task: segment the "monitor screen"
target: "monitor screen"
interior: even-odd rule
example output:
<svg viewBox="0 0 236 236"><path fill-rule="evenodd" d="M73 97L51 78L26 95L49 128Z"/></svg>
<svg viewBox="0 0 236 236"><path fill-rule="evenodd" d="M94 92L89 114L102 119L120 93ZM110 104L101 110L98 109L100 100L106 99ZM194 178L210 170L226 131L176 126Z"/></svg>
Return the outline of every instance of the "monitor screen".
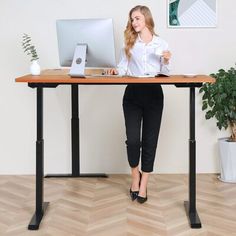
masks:
<svg viewBox="0 0 236 236"><path fill-rule="evenodd" d="M65 20L57 20L56 24L57 32L60 65L69 67L71 66L75 51L77 45L82 44L87 45L87 50L85 63L85 67L102 68L116 67L113 27L112 19L67 19Z"/></svg>

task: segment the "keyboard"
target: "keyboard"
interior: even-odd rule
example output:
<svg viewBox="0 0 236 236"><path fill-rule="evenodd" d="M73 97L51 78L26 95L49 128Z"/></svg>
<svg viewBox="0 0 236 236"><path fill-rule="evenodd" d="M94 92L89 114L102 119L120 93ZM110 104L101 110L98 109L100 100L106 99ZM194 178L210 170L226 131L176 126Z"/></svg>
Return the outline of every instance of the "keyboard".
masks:
<svg viewBox="0 0 236 236"><path fill-rule="evenodd" d="M108 75L96 74L92 74L90 75L86 75L85 78L97 77L110 78L120 78L124 76L120 75Z"/></svg>

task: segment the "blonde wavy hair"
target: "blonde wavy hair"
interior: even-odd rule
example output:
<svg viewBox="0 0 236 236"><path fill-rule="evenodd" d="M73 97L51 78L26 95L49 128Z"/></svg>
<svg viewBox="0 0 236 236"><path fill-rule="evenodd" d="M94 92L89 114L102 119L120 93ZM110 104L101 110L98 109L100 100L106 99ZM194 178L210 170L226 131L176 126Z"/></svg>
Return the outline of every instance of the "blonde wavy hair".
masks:
<svg viewBox="0 0 236 236"><path fill-rule="evenodd" d="M150 31L153 35L157 35L154 30L154 23L150 9L148 7L140 5L137 5L131 9L129 13L129 17L128 22L126 28L124 32L125 46L125 53L128 59L132 58L131 57L130 49L133 47L138 36L138 33L133 29L132 25L132 21L131 17L132 13L136 11L140 11L144 16L145 18L145 22L146 26Z"/></svg>

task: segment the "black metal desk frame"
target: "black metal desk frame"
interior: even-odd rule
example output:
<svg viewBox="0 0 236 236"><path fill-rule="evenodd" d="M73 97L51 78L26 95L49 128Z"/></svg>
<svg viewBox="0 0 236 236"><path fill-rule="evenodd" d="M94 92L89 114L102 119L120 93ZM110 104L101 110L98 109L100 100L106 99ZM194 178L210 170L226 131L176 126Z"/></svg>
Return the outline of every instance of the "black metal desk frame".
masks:
<svg viewBox="0 0 236 236"><path fill-rule="evenodd" d="M37 90L37 129L36 152L36 207L35 212L28 226L28 230L37 230L45 212L50 202L44 202L43 193L44 171L44 151L43 128L43 88L56 88L61 83L28 83L28 86ZM201 223L196 208L196 151L195 128L195 88L200 87L203 83L173 83L177 87L188 87L190 91L189 118L190 122L189 153L189 201L185 201L184 204L191 228L201 228ZM63 85L71 85L71 101L72 107L71 130L72 158L72 174L60 175L49 175L46 177L108 177L104 174L80 174L80 160L79 137L79 99L78 92L79 84L62 84ZM115 85L115 83L91 84L82 84L85 85ZM117 83L117 85L122 85L122 83ZM171 83L165 83L170 86Z"/></svg>

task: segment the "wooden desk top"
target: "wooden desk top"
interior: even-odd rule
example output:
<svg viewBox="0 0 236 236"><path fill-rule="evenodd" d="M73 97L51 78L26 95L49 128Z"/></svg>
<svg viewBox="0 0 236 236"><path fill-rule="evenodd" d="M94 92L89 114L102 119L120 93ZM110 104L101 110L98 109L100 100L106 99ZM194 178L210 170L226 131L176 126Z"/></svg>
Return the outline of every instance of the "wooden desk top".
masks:
<svg viewBox="0 0 236 236"><path fill-rule="evenodd" d="M160 83L164 84L187 83L200 83L209 82L214 83L215 79L209 76L205 75L197 75L193 77L189 77L182 75L172 75L169 77L155 77L151 78L149 77L145 78L131 77L94 77L90 76L85 78L71 78L68 74L68 70L60 70L46 70L42 71L41 75L37 76L29 75L22 76L15 79L16 82L37 83L42 83L71 84L75 83L82 84L121 84L144 83Z"/></svg>

